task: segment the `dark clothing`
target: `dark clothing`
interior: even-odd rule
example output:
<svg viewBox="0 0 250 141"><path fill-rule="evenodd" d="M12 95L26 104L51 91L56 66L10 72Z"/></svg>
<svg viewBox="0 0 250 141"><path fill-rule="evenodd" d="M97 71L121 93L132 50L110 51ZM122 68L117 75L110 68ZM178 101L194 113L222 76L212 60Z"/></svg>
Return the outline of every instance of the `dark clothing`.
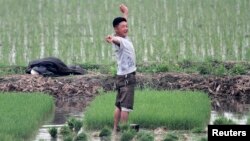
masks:
<svg viewBox="0 0 250 141"><path fill-rule="evenodd" d="M136 83L136 81L135 72L134 72L126 75L117 75L117 78L116 87L118 91L115 104L120 110L122 107L133 110L134 100L134 90Z"/></svg>
<svg viewBox="0 0 250 141"><path fill-rule="evenodd" d="M28 66L25 72L30 74L32 69L39 73L40 74L44 76L63 76L73 74L77 75L78 74L84 74L84 69L78 66L72 66L70 67L64 64L60 59L53 57L47 57L49 58L45 58L31 61Z"/></svg>

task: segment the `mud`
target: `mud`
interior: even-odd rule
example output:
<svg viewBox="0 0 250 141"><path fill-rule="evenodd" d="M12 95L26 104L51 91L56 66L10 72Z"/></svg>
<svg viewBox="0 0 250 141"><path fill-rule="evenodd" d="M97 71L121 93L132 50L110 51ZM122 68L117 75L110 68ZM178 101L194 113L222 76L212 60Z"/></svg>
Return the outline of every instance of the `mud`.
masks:
<svg viewBox="0 0 250 141"><path fill-rule="evenodd" d="M150 88L161 90L172 90L176 89L181 90L198 90L206 92L211 98L213 107L215 108L228 108L234 111L242 111L239 109L244 109L244 107L234 107L238 103L242 104L246 103L246 104L250 103L250 75L228 76L208 76L196 74L172 73L165 73L149 74L137 73L137 85L139 89ZM80 98L82 104L77 106L86 107L91 100L99 93L102 91L110 91L115 90L115 78L114 76L97 73L90 72L85 75L70 76L64 77L47 77L27 75L18 75L0 76L0 91L8 92L9 91L34 92L42 92L47 93L51 95L56 98L59 106L61 101ZM230 108L230 104L233 105L234 108ZM76 106L78 104L73 102ZM62 106L66 106L63 103Z"/></svg>

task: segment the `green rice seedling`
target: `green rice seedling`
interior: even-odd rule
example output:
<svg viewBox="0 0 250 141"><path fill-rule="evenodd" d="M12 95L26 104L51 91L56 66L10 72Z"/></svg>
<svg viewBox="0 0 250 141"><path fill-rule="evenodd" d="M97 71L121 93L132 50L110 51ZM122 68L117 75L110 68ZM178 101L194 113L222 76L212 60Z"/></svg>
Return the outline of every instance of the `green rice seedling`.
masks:
<svg viewBox="0 0 250 141"><path fill-rule="evenodd" d="M71 133L71 131L69 127L65 125L64 126L60 128L60 134L64 136L70 135Z"/></svg>
<svg viewBox="0 0 250 141"><path fill-rule="evenodd" d="M185 60L178 62L178 65L183 69L192 67L194 65L193 62L189 61L191 60L186 60L185 58Z"/></svg>
<svg viewBox="0 0 250 141"><path fill-rule="evenodd" d="M50 129L48 130L52 138L56 138L57 136L57 128L53 127L52 128L48 128Z"/></svg>
<svg viewBox="0 0 250 141"><path fill-rule="evenodd" d="M72 117L68 119L67 122L69 129L76 132L77 133L81 128L83 124L82 121Z"/></svg>
<svg viewBox="0 0 250 141"><path fill-rule="evenodd" d="M63 141L73 141L74 138L73 135L68 135L63 137Z"/></svg>
<svg viewBox="0 0 250 141"><path fill-rule="evenodd" d="M217 76L222 76L228 73L227 72L227 71L225 67L223 67L225 66L221 64L221 66L220 64L217 68L216 66L214 70L213 68L212 74L216 75Z"/></svg>
<svg viewBox="0 0 250 141"><path fill-rule="evenodd" d="M192 133L204 133L205 132L203 127L198 127L194 128L190 131L192 131Z"/></svg>
<svg viewBox="0 0 250 141"><path fill-rule="evenodd" d="M127 131L130 130L130 126L127 122L126 124L121 124L119 127L121 132Z"/></svg>
<svg viewBox="0 0 250 141"><path fill-rule="evenodd" d="M87 134L82 132L81 134L80 132L74 140L75 141L87 141L88 140L87 135Z"/></svg>
<svg viewBox="0 0 250 141"><path fill-rule="evenodd" d="M201 64L197 69L201 75L202 74L207 75L208 74L212 74L213 67L211 63L207 62L205 62Z"/></svg>
<svg viewBox="0 0 250 141"><path fill-rule="evenodd" d="M114 77L116 75L117 71L115 67L114 66L110 66L110 71L109 71Z"/></svg>
<svg viewBox="0 0 250 141"><path fill-rule="evenodd" d="M205 141L209 140L205 137L203 137L198 140L200 141Z"/></svg>
<svg viewBox="0 0 250 141"><path fill-rule="evenodd" d="M178 141L179 138L176 134L172 133L168 133L164 139L163 141Z"/></svg>
<svg viewBox="0 0 250 141"><path fill-rule="evenodd" d="M163 0L159 1L144 0L143 5L138 1L127 1L128 8L130 9L129 25L130 31L129 35L135 47L137 62L142 63L146 61L164 62L185 60L199 61L203 61L207 58L212 58L224 61L230 60L243 61L249 61L250 57L249 42L249 13L248 9L250 1L245 0L241 1L235 0L228 2L225 0L216 1L212 0L204 0L200 1L194 0L167 1ZM55 57L64 58L66 62L71 64L75 62L80 63L90 62L95 64L99 63L109 64L113 62L112 55L112 48L103 41L104 35L111 34L113 30L110 24L114 17L120 14L116 6L112 7L108 7L108 3L113 3L118 6L122 1L106 0L103 7L90 0L73 2L64 0L51 2L34 0L27 0L20 3L15 0L0 0L0 13L7 13L0 16L0 63L8 64L15 63L15 65L25 65L30 60L40 57L55 56ZM147 19L145 15L152 15L152 13L155 15ZM140 3L143 7L137 7ZM98 11L93 11L93 9L98 9ZM109 13L106 17L104 13ZM100 20L104 23L100 25Z"/></svg>
<svg viewBox="0 0 250 141"><path fill-rule="evenodd" d="M101 131L99 135L99 137L110 136L111 136L111 131L108 127L104 127Z"/></svg>
<svg viewBox="0 0 250 141"><path fill-rule="evenodd" d="M202 92L180 91L167 91L145 90L136 90L135 93L135 100L134 111L130 113L129 122L127 123L132 123L139 124L143 128L155 128L161 126L167 127L169 129L192 129L195 127L204 127L209 121L211 109L211 105L210 100L208 96ZM87 129L99 129L105 126L112 128L113 122L113 113L114 107L113 103L115 100L115 96L116 96L114 92L110 92L108 93L99 95L95 99L86 110L84 118L84 124ZM160 110L164 108L164 111Z"/></svg>
<svg viewBox="0 0 250 141"><path fill-rule="evenodd" d="M250 123L250 116L247 121L248 126Z"/></svg>
<svg viewBox="0 0 250 141"><path fill-rule="evenodd" d="M141 133L140 131L137 135L136 139L139 141L154 141L154 137L151 133L143 131Z"/></svg>
<svg viewBox="0 0 250 141"><path fill-rule="evenodd" d="M158 66L157 70L158 68L158 72L168 72L169 71L169 67L165 64L164 65Z"/></svg>
<svg viewBox="0 0 250 141"><path fill-rule="evenodd" d="M0 109L0 116L1 114L0 123L0 136L6 134L5 138L13 138L13 140L28 140L38 129L42 122L52 115L52 113L54 108L54 104L53 99L51 96L43 94L44 93L21 93L10 92L6 93L1 93L0 96Z"/></svg>
<svg viewBox="0 0 250 141"><path fill-rule="evenodd" d="M232 120L225 117L220 117L216 119L213 123L215 125L226 125L235 124Z"/></svg>
<svg viewBox="0 0 250 141"><path fill-rule="evenodd" d="M231 73L231 74L238 75L242 75L247 73L247 69L242 65L241 64L237 64L233 66L234 67L230 69Z"/></svg>
<svg viewBox="0 0 250 141"><path fill-rule="evenodd" d="M62 128L61 126L60 133L64 138L68 140L70 137L74 138L74 140L78 139L79 140L83 140L85 139L84 135L85 137L85 133L82 133L84 132L78 134L78 133L82 127L83 124L82 121L77 119L73 117L70 117L67 121L67 125L64 125Z"/></svg>
<svg viewBox="0 0 250 141"><path fill-rule="evenodd" d="M130 130L126 130L128 131L124 131L121 136L121 141L130 141L134 138L135 134L136 133Z"/></svg>
<svg viewBox="0 0 250 141"><path fill-rule="evenodd" d="M3 141L21 141L21 139L16 138L9 134L5 134L4 132L4 134L0 133L0 140Z"/></svg>
<svg viewBox="0 0 250 141"><path fill-rule="evenodd" d="M79 132L82 127L83 123L81 120L76 120L74 124L74 130L77 134Z"/></svg>
<svg viewBox="0 0 250 141"><path fill-rule="evenodd" d="M75 126L76 120L76 119L72 117L67 120L67 124L69 128L69 129L73 131Z"/></svg>
<svg viewBox="0 0 250 141"><path fill-rule="evenodd" d="M169 67L168 65L164 63L165 64L156 64L144 65L146 64L142 65L139 65L138 70L136 71L140 72L153 73L163 72L167 72L169 71Z"/></svg>

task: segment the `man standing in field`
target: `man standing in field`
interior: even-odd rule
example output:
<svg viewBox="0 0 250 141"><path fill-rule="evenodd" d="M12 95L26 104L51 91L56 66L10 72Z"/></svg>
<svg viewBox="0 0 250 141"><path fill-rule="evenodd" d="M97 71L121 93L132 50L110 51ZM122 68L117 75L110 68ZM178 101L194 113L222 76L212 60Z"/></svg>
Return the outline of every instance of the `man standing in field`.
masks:
<svg viewBox="0 0 250 141"><path fill-rule="evenodd" d="M133 109L134 99L134 90L136 82L135 73L136 75L136 60L134 48L132 43L129 39L127 35L128 35L128 26L127 22L128 14L128 8L123 4L119 6L121 11L123 15L123 17L118 17L113 20L113 25L115 33L114 35L109 35L106 37L106 41L112 45L115 51L116 58L118 67L117 68L117 81L116 85L118 92L116 98L115 106L116 106L114 113L114 131L119 131L118 125L121 120L122 124L127 123L129 114Z"/></svg>

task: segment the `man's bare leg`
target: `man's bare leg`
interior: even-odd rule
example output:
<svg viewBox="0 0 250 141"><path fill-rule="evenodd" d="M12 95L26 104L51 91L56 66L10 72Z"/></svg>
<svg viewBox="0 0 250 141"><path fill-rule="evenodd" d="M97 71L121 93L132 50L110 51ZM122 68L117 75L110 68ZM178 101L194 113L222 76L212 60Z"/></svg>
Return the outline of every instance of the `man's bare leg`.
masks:
<svg viewBox="0 0 250 141"><path fill-rule="evenodd" d="M121 111L121 122L122 124L126 124L128 120L129 112L125 111Z"/></svg>
<svg viewBox="0 0 250 141"><path fill-rule="evenodd" d="M120 109L116 107L115 109L114 116L114 129L113 127L114 131L116 131L121 117L121 110Z"/></svg>

